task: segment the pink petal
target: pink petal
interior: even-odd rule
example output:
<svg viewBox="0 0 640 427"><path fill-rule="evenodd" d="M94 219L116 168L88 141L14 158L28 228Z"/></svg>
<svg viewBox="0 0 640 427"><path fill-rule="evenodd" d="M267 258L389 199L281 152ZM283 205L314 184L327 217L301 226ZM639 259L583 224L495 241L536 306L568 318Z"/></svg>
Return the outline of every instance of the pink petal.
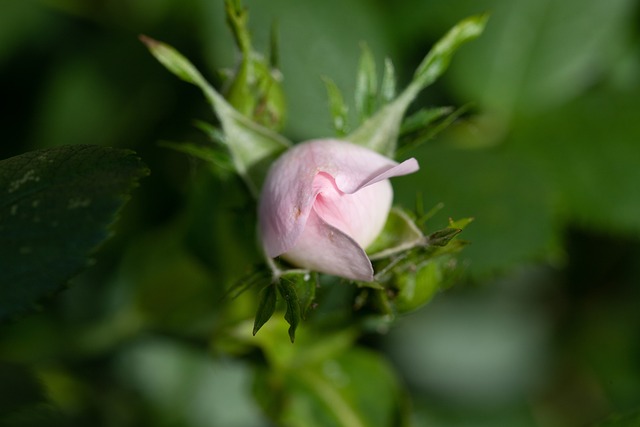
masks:
<svg viewBox="0 0 640 427"><path fill-rule="evenodd" d="M317 195L313 208L322 220L345 233L357 242L361 247L366 248L380 233L385 223L392 203L393 193L389 180L383 180L362 188L353 194L344 193L338 189L333 179L329 176L322 173L315 178L314 185L319 181L331 181L331 187L325 189Z"/></svg>
<svg viewBox="0 0 640 427"><path fill-rule="evenodd" d="M268 256L275 257L288 251L301 236L320 188L314 188L314 181L317 175L323 172L332 177L338 190L349 194L354 193L362 188L392 177L414 172L419 168L416 159L410 159L400 164L366 148L339 140L315 140L293 146L272 165L262 190L259 211L260 226L263 244Z"/></svg>
<svg viewBox="0 0 640 427"><path fill-rule="evenodd" d="M338 276L353 280L368 281L373 281L373 269L370 261L362 247L346 234L326 223L313 211L308 216L305 228L293 247L283 257L295 265L311 270Z"/></svg>

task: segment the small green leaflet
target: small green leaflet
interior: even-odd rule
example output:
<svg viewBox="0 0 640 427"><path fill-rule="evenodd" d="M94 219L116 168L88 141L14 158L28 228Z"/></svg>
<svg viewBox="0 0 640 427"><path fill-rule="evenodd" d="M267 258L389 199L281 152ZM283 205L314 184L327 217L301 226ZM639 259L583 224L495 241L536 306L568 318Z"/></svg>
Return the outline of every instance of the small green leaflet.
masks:
<svg viewBox="0 0 640 427"><path fill-rule="evenodd" d="M0 322L34 307L39 300L60 290L88 263L88 257L94 249L110 235L109 228L140 178L148 174L147 168L132 151L91 145L74 145L38 150L0 161Z"/></svg>

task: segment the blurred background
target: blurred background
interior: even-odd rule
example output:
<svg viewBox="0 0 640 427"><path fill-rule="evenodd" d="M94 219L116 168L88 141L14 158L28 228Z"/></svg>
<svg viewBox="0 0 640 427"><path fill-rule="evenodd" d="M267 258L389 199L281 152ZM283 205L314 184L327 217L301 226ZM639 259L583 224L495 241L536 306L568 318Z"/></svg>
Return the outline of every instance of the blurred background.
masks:
<svg viewBox="0 0 640 427"><path fill-rule="evenodd" d="M352 100L361 42L366 41L381 65L386 55L394 62L402 88L433 43L461 18L488 11L491 17L484 35L460 49L446 75L422 94L412 108L470 104L470 113L413 153L421 165L421 172L395 180L396 203L411 207L419 194L427 208L444 202L433 223L444 227L448 218L476 217L462 236L473 243L460 254L465 278L418 311L401 317L386 335L367 336L362 344L383 354L409 392L411 418L418 426L593 426L611 414L625 414L640 408L640 3L635 0L404 0L246 1L256 49L267 51L272 24L277 23L288 118L283 133L294 142L333 134L322 76L330 76ZM221 85L220 69L233 67L239 58L224 18L223 0L0 0L0 159L43 147L88 143L135 149L152 170L122 213L113 238L95 255L95 264L40 310L0 329L0 411L14 425L195 426L270 426L252 396L252 360L218 353L211 358L211 327L252 317L252 302L241 299L227 310L219 302L225 288L259 258L254 247L254 215L237 179L220 180L188 156L160 147L157 142L205 140L192 122L216 120L198 90L175 79L153 59L137 38L142 33L171 44L192 60L215 85Z"/></svg>

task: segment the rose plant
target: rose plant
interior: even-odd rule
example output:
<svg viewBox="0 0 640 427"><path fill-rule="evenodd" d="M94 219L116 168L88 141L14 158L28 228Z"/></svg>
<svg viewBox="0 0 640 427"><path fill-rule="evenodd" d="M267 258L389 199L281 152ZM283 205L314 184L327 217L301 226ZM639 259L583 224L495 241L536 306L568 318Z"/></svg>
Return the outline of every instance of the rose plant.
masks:
<svg viewBox="0 0 640 427"><path fill-rule="evenodd" d="M347 142L333 139L322 139L297 144L280 157L272 166L266 178L260 198L259 209L259 221L262 241L267 257L281 256L292 264L306 269L339 276L349 279L369 282L373 280L373 267L364 250L381 232L391 208L393 193L389 178L412 173L418 170L418 163L414 158L398 163L364 147Z"/></svg>
<svg viewBox="0 0 640 427"><path fill-rule="evenodd" d="M421 212L410 213L392 206L393 192L389 178L414 173L420 168L414 157L399 163L393 160L398 148L407 150L423 142L457 118L456 112L446 108L422 109L405 120L405 113L420 91L434 82L445 70L458 47L482 33L487 16L470 17L452 28L431 50L418 67L409 85L396 95L393 64L387 59L379 89L373 55L366 47L361 57L356 86L355 115L360 121L347 135L349 111L337 86L326 77L330 110L339 139L325 138L294 144L278 132L285 116L277 64L269 61L252 49L246 26L246 10L241 8L238 1L226 0L227 16L243 58L226 93L218 93L188 59L172 47L147 37L140 37L152 53L164 66L180 78L200 88L216 113L221 129L201 125L217 146L196 146L176 143L171 146L207 161L214 166L233 170L242 178L257 201L260 240L266 257L265 264L241 280L234 289L244 290L255 286L262 289L254 322L254 335L276 311L279 293L286 305L285 318L290 325L289 334L292 341L298 324L312 305L318 280L316 273L323 273L351 281L369 289L373 296L358 299L374 301L374 310L389 313L423 305L443 284L444 271L456 267L448 257L464 245L459 241L449 244L467 222L452 222L445 229L427 234L422 227L428 215ZM266 107L271 120L264 120ZM272 259L278 257L288 265Z"/></svg>

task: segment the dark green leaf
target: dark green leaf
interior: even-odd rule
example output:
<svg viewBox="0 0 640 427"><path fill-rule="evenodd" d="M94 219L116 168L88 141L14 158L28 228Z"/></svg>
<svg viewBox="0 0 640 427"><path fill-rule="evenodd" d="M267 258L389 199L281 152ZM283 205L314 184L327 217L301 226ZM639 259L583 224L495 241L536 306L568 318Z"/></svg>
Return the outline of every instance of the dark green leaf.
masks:
<svg viewBox="0 0 640 427"><path fill-rule="evenodd" d="M295 341L295 331L301 319L301 309L299 300L294 286L292 282L288 280L281 280L278 284L278 289L281 295L284 299L287 307L285 315L285 319L289 324L289 336L292 343Z"/></svg>
<svg viewBox="0 0 640 427"><path fill-rule="evenodd" d="M262 290L260 300L258 304L258 307L254 322L253 335L255 335L260 329L271 317L275 311L277 298L276 287L273 285L269 285Z"/></svg>
<svg viewBox="0 0 640 427"><path fill-rule="evenodd" d="M299 302L302 319L306 318L307 313L315 298L316 290L318 283L317 273L299 272L292 271L286 273L281 276L281 280L290 282L295 289Z"/></svg>
<svg viewBox="0 0 640 427"><path fill-rule="evenodd" d="M455 236L459 234L462 230L458 228L447 228L442 230L437 231L431 234L427 238L427 245L438 246L445 247Z"/></svg>
<svg viewBox="0 0 640 427"><path fill-rule="evenodd" d="M97 146L83 145L58 147L29 152L0 162L0 321L33 307L38 300L59 290L87 264L90 253L109 236L109 227L139 179L149 173L142 162L130 151Z"/></svg>

